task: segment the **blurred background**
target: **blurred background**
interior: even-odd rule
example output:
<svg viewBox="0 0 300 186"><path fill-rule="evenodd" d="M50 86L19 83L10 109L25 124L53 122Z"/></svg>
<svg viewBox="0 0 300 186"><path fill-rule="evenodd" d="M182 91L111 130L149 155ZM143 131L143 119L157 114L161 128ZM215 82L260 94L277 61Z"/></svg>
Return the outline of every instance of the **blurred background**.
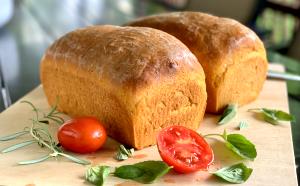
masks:
<svg viewBox="0 0 300 186"><path fill-rule="evenodd" d="M77 28L97 24L112 24L119 25L138 17L157 13L186 10L207 12L215 15L233 18L253 29L259 36L263 40L268 51L268 58L271 63L280 63L284 65L287 71L296 74L300 74L300 29L299 25L300 11L300 0L0 0L0 75L1 87L0 112L34 88L39 85L39 62L46 48L56 39L66 33ZM290 111L297 117L297 122L293 122L293 137L297 164L300 163L300 82L287 81L288 87Z"/></svg>

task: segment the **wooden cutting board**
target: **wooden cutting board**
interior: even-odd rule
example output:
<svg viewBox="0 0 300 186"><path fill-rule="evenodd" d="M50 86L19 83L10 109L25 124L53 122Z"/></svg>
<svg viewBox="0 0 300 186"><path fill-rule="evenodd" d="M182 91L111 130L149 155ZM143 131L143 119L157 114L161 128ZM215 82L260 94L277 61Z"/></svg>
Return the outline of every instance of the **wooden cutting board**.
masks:
<svg viewBox="0 0 300 186"><path fill-rule="evenodd" d="M240 162L244 162L254 169L253 174L245 184L250 186L261 185L273 186L271 185L290 186L297 185L296 171L291 132L291 127L289 123L276 126L267 123L258 118L252 113L247 112L247 109L252 108L263 107L280 109L288 112L288 103L286 85L285 81L273 80L267 80L259 97L256 101L239 109L237 117L230 123L220 126L217 125L218 116L210 115L207 114L198 131L203 134L212 133L222 133L226 127L228 133L240 133L244 135L256 145L258 155L254 162L244 161L233 155L231 151L227 150L222 142L215 140L209 140L215 154L215 161L212 168L216 168ZM53 185L73 186L89 184L84 181L84 173L88 166L84 166L72 163L62 157L57 160L53 159L38 164L22 166L16 164L18 161L38 158L47 153L47 149L41 149L38 145L34 144L25 148L5 154L0 154L0 185L19 186L55 186ZM118 145L114 140L109 139L102 150L96 153L81 156L81 158L85 158L90 160L94 164L117 166L139 162L146 160L160 160L156 145L142 150L136 151L134 157L122 162L117 162L112 158ZM0 136L2 136L22 130L25 127L30 125L29 119L34 115L28 105L22 104L19 101L0 114ZM174 173L172 171L152 185L229 185L203 171L184 175ZM21 99L31 101L39 108L45 111L50 110L41 86L40 86ZM128 181L117 178L111 176L106 180L105 185L116 185L120 186L137 185L143 185L132 181ZM30 137L22 137L16 140L5 142L0 142L0 149L29 138ZM249 127L240 131L237 124L242 120L249 123ZM271 65L272 70L283 70L282 66L277 66ZM54 132L57 127L52 123L51 128Z"/></svg>

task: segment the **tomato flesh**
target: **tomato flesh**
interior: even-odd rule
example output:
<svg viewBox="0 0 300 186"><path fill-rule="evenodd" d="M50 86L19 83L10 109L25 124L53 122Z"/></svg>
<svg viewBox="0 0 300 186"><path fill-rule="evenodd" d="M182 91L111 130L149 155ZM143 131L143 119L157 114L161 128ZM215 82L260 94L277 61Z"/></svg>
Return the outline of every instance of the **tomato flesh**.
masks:
<svg viewBox="0 0 300 186"><path fill-rule="evenodd" d="M157 137L157 144L159 152L161 157L168 165L173 166L174 170L180 173L186 173L193 172L199 170L207 170L209 166L212 162L214 157L213 152L208 143L199 134L192 130L182 126L171 126L160 131Z"/></svg>
<svg viewBox="0 0 300 186"><path fill-rule="evenodd" d="M75 118L67 121L59 128L57 136L58 136L59 143L67 150L78 153L88 153L93 152L97 150L105 143L107 136L106 132L103 126L96 118L90 117L82 117L78 118Z"/></svg>

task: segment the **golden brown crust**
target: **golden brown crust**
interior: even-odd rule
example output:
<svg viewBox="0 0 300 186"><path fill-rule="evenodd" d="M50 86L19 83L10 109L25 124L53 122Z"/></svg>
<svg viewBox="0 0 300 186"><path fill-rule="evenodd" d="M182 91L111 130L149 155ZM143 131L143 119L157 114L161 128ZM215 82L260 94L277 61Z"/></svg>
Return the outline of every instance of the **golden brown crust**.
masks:
<svg viewBox="0 0 300 186"><path fill-rule="evenodd" d="M187 47L174 37L156 29L147 28L107 26L95 26L77 30L67 34L58 40L46 51L41 64L41 80L49 103L53 105L57 96L59 97L58 109L73 116L80 116L84 115L95 116L104 122L109 135L123 143L139 148L155 144L155 135L161 127L177 124L183 125L193 129L197 129L203 117L206 104L205 76L202 68L193 54L189 51Z"/></svg>
<svg viewBox="0 0 300 186"><path fill-rule="evenodd" d="M47 55L52 57L56 61L62 60L63 61L68 60L75 65L80 65L82 69L95 73L119 84L133 86L150 83L155 80L159 80L160 76L171 75L181 69L188 69L192 70L201 68L198 64L188 62L196 60L194 55L179 41L171 36L159 31L149 28L139 29L128 27L124 27L110 26L106 25L103 32L101 27L90 27L72 32L55 42L51 48L47 51ZM99 62L101 58L105 58L108 56L113 56L113 60L109 61L109 63Z"/></svg>
<svg viewBox="0 0 300 186"><path fill-rule="evenodd" d="M133 26L143 26L150 27L162 30L176 37L184 43L196 56L203 67L206 75L206 81L208 96L208 100L207 111L215 113L219 112L229 103L235 102L241 105L254 100L258 95L266 78L267 64L265 49L262 43L255 33L235 20L226 18L222 18L198 12L174 12L142 18L127 24Z"/></svg>

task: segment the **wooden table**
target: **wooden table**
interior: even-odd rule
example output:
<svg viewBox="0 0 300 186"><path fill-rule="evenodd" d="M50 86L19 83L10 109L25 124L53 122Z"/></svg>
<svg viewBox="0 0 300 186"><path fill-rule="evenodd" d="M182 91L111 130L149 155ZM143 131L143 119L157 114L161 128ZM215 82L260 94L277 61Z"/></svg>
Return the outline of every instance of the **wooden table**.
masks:
<svg viewBox="0 0 300 186"><path fill-rule="evenodd" d="M157 1L145 0L109 0L87 1L57 0L33 0L13 1L15 6L12 19L4 27L0 28L0 60L2 67L4 78L7 85L11 100L13 103L40 84L39 75L39 66L40 60L46 48L56 39L68 32L77 28L93 24L113 24L120 25L124 23L140 16L163 12L167 10L162 4ZM300 165L300 115L299 88L293 88L297 82L288 81L289 93L289 102L291 111L297 118L293 125L293 136L296 158L296 162ZM297 74L300 69L296 61L274 55L268 51L268 56L276 56L269 59L284 64L289 72ZM0 96L0 112L5 109L3 101ZM207 6L197 7L203 11ZM0 9L5 7L2 3ZM298 48L295 47L296 53Z"/></svg>
<svg viewBox="0 0 300 186"><path fill-rule="evenodd" d="M231 123L220 126L216 125L218 116L210 115L206 115L205 118L198 131L203 134L220 132L221 134L226 127L228 133L242 133L256 145L258 155L254 162L244 162L254 169L253 174L244 185L292 186L297 185L296 170L293 149L291 131L291 127L289 123L276 126L267 123L261 120L252 113L246 111L247 109L261 107L274 108L288 111L288 105L286 87L285 81L267 80L259 98L254 102L239 109L237 117ZM0 154L0 185L25 186L55 185L74 186L87 184L83 178L85 171L87 167L70 162L64 158L54 159L38 164L23 166L16 165L17 161L34 159L47 153L47 149L42 149L35 144L7 154ZM120 163L114 160L113 156L118 145L114 140L109 139L102 150L96 153L82 156L80 157L88 159L94 164L117 166L124 164L129 164L146 160L160 160L156 146L150 147L136 152L134 157ZM19 101L0 114L0 136L12 133L21 130L31 123L27 120L34 115L28 105L22 104ZM152 185L228 185L205 172L198 172L190 174L182 175L171 172ZM222 142L215 140L210 140L215 156L214 168L215 168L243 161L234 156L231 151L227 150ZM45 111L49 109L41 85L20 100L30 100L38 107ZM141 185L135 182L123 180L119 178L109 177L104 185ZM25 139L29 139L29 137L22 137L16 140L7 142L0 142L0 149L1 149ZM243 120L249 123L249 127L240 131L237 129L239 121ZM57 127L53 124L50 128L54 133ZM282 69L282 66L272 66L273 69Z"/></svg>

